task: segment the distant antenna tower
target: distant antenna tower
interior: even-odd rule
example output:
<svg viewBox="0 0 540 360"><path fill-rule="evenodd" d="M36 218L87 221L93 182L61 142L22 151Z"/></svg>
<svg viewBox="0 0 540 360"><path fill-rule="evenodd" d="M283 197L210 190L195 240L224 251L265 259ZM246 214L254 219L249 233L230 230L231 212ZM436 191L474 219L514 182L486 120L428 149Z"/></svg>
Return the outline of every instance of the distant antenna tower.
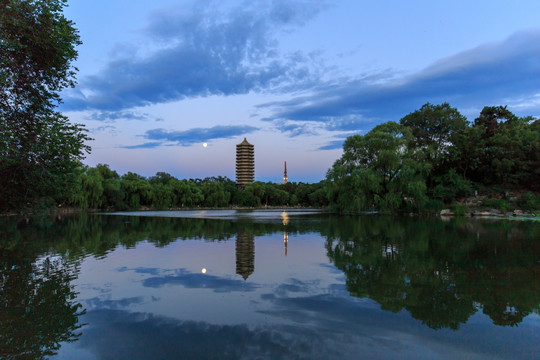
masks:
<svg viewBox="0 0 540 360"><path fill-rule="evenodd" d="M287 176L287 165L285 160L284 165L284 177L283 179L285 184L286 184L288 179Z"/></svg>

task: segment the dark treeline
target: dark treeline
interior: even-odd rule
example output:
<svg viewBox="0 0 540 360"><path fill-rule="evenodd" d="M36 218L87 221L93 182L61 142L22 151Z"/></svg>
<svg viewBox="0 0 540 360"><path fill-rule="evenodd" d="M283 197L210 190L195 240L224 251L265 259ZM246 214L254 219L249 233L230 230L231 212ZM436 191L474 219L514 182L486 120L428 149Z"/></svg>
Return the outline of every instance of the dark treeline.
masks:
<svg viewBox="0 0 540 360"><path fill-rule="evenodd" d="M258 181L248 184L243 188L238 187L236 183L227 177L210 177L203 179L178 179L167 173L160 172L149 178L130 172L121 176L115 171L110 169L108 165L99 164L95 167L81 169L75 180L75 184L71 196L63 201L68 205L83 209L136 210L143 208L161 209L207 207L215 208L237 206L247 207L278 206L325 207L327 203L324 182L311 184L305 183L288 183L284 184L266 183Z"/></svg>
<svg viewBox="0 0 540 360"><path fill-rule="evenodd" d="M517 209L536 212L540 207L540 121L531 117L518 117L503 106L485 107L472 124L450 104L433 105L428 103L396 122L388 122L377 126L364 135L354 135L347 138L343 147L343 154L328 171L326 179L317 183L293 183L279 184L256 181L240 189L232 179L220 176L201 179L178 179L162 171L149 178L131 172L121 175L103 163L93 167L77 166L63 184L57 184L59 191L26 204L39 204L43 208L61 205L84 209L118 210L161 209L282 206L324 207L339 213L354 213L373 210L385 212L435 212L450 206L457 214L467 212L467 199L475 198L475 207L496 208L503 211ZM19 200L1 202L0 211L25 210Z"/></svg>
<svg viewBox="0 0 540 360"><path fill-rule="evenodd" d="M399 123L391 121L377 126L364 135L349 136L344 144L342 157L336 161L327 174L327 193L331 209L343 213L351 213L368 210L393 211L436 211L450 205L457 211L466 211L459 201L476 194L483 195L484 201L480 205L497 208L504 211L512 206L526 210L538 210L540 206L540 121L531 117L518 117L504 106L486 106L472 124L450 104L434 105L427 103L418 110L403 117Z"/></svg>
<svg viewBox="0 0 540 360"><path fill-rule="evenodd" d="M478 194L476 206L494 208L504 211L517 208L535 212L540 206L540 121L531 117L518 117L505 107L485 107L472 124L450 104L433 105L428 103L418 110L403 117L399 122L388 122L377 126L364 135L354 135L347 138L344 144L344 153L329 170L325 180L314 184L300 183L275 184L257 181L240 188L229 178L220 176L201 179L178 179L165 172L160 172L149 178L130 172L121 176L106 165L100 164L95 167L80 167L71 185L70 195L54 202L84 209L123 210L152 209L168 209L206 207L213 208L237 206L247 207L280 206L329 207L333 212L350 213L372 210L387 212L403 211L410 212L434 212L450 206L456 213L468 211L463 200Z"/></svg>

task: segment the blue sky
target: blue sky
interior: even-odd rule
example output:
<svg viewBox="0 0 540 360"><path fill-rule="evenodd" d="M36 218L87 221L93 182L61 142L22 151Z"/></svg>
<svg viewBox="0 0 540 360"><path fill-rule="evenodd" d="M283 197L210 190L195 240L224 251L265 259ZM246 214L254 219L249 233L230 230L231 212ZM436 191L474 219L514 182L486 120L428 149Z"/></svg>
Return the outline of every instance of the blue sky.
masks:
<svg viewBox="0 0 540 360"><path fill-rule="evenodd" d="M540 115L540 1L381 1L377 2L297 0L268 1L100 0L88 1L70 0L64 14L76 24L83 42L79 49L77 87L64 92L60 110L74 122L85 124L94 140L89 143L93 149L85 161L90 166L105 162L120 173L132 171L149 177L162 170L182 179L222 175L234 180L235 146L246 137L255 147L255 179L263 181L281 182L285 160L290 181L314 182L323 179L328 169L341 154L342 141L351 134L364 134L379 123L398 119L428 103L449 102L472 121L485 105L506 105L517 115Z"/></svg>

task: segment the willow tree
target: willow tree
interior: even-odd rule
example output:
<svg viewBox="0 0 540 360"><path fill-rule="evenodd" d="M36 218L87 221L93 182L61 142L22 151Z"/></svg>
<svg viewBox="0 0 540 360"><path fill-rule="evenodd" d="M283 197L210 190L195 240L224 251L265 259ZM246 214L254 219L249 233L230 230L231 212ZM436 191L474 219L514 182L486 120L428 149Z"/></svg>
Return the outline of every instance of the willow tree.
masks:
<svg viewBox="0 0 540 360"><path fill-rule="evenodd" d="M343 147L344 152L341 158L337 160L327 174L327 193L331 209L341 212L354 212L373 209L392 211L408 205L415 207L425 200L425 175L428 165L417 162L416 150L409 147L412 137L410 129L395 122L388 122L377 126L365 135L354 135L347 138Z"/></svg>
<svg viewBox="0 0 540 360"><path fill-rule="evenodd" d="M81 43L77 32L72 23L62 15L66 0L0 0L0 179L0 211L24 209L63 198L70 189L75 170L89 148L85 143L88 138L82 125L72 123L55 109L61 101L60 93L63 89L74 86L76 69L71 65L77 56L76 46Z"/></svg>

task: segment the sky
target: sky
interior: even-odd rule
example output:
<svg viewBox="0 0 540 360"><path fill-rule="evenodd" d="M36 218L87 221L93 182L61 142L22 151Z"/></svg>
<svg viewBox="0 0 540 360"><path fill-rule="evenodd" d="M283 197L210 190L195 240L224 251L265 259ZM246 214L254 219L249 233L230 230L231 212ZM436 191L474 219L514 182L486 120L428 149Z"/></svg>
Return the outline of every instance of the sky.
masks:
<svg viewBox="0 0 540 360"><path fill-rule="evenodd" d="M341 155L343 141L350 135L368 133L375 125L388 121L397 121L426 103L439 104L448 101L472 122L484 106L505 105L518 116L540 116L540 1L456 0L451 2L430 0L386 1L263 0L259 1L199 0L68 0L65 16L74 22L83 43L77 49L77 87L62 92L63 102L58 109L75 123L84 124L93 140L88 143L93 149L84 161L90 167L102 162L121 174L131 171L148 177L162 171L181 179L223 175L235 180L235 146L245 138L255 146L255 180L281 182L286 160L289 182L316 182L324 179L327 171Z"/></svg>

